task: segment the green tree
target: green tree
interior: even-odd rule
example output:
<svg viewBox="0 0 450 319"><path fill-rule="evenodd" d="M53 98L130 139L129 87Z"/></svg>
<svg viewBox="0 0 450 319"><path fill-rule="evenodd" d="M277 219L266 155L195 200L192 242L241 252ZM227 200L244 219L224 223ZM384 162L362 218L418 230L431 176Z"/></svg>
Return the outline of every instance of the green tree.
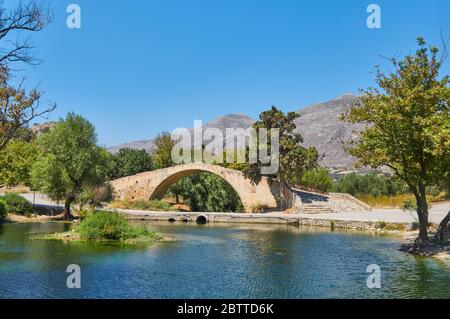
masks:
<svg viewBox="0 0 450 319"><path fill-rule="evenodd" d="M350 123L364 123L369 125L361 134L359 140L348 147L348 152L359 158L358 165L369 165L376 168L384 165L391 168L396 175L406 183L416 199L419 224L419 237L416 243L420 244L427 241L428 209L426 190L427 185L433 185L448 173L450 157L450 101L449 76L440 76L440 69L444 60L445 53L440 58L437 47L428 46L423 38L418 38L418 50L413 55L407 55L403 60L391 59L393 69L386 74L377 66L376 82L379 88L370 88L362 92L361 105L353 107L342 119Z"/></svg>
<svg viewBox="0 0 450 319"><path fill-rule="evenodd" d="M155 169L159 169L169 167L174 165L171 154L173 146L174 146L174 142L171 138L171 134L168 132L162 132L155 137L154 144L154 149L152 153L153 163Z"/></svg>
<svg viewBox="0 0 450 319"><path fill-rule="evenodd" d="M19 184L23 184L29 186L31 185L30 174L31 168L36 159L38 151L37 145L35 141L27 142L20 140L12 140L7 145L0 153L0 184L5 184L8 186L14 186Z"/></svg>
<svg viewBox="0 0 450 319"><path fill-rule="evenodd" d="M311 188L318 191L325 192L329 191L333 185L333 181L326 169L318 167L312 170L306 171L301 178L301 185Z"/></svg>
<svg viewBox="0 0 450 319"><path fill-rule="evenodd" d="M152 170L152 160L149 154L144 150L140 150L128 148L121 148L118 153L111 156L111 169L108 175L109 179L115 179L140 173Z"/></svg>
<svg viewBox="0 0 450 319"><path fill-rule="evenodd" d="M177 196L182 196L192 211L203 212L243 212L243 207L238 195L234 190L225 180L220 177L210 173L197 173L182 178L169 189L169 192Z"/></svg>
<svg viewBox="0 0 450 319"><path fill-rule="evenodd" d="M279 129L279 166L277 174L267 176L278 180L283 183L288 183L300 179L302 175L306 170L313 169L317 164L318 155L317 151L314 147L306 148L300 145L303 141L303 137L295 131L296 127L294 120L300 116L298 113L292 112L285 114L273 106L270 110L262 112L259 120L252 126L258 131L262 128L266 128L269 132L267 149L271 149L271 142L270 129ZM259 160L257 163L247 165L243 170L244 175L255 183L259 183L262 177L261 170L262 164Z"/></svg>
<svg viewBox="0 0 450 319"><path fill-rule="evenodd" d="M64 219L70 219L74 217L71 214L71 205L85 188L101 184L104 180L106 173L107 151L97 146L97 139L94 126L82 117L73 113L69 113L65 119L60 121L48 132L43 134L38 137L38 144L41 150L35 163L32 168L31 174L33 186L40 191L48 195L51 199L65 202L65 210Z"/></svg>

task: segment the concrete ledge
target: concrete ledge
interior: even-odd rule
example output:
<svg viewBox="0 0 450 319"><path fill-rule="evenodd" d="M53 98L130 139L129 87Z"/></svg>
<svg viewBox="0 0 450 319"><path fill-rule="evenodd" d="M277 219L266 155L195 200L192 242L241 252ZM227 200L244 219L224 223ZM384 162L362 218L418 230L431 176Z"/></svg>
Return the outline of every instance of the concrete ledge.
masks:
<svg viewBox="0 0 450 319"><path fill-rule="evenodd" d="M309 218L300 216L296 214L276 213L257 214L245 213L191 213L169 212L150 212L138 211L118 210L126 215L129 220L152 220L161 221L184 222L196 222L199 216L205 216L208 222L213 223L249 223L272 224L279 224L298 225L323 227L374 231L382 228L380 223L384 223L386 228L397 229L403 230L408 223L387 223L376 221L358 221L350 220L328 219Z"/></svg>

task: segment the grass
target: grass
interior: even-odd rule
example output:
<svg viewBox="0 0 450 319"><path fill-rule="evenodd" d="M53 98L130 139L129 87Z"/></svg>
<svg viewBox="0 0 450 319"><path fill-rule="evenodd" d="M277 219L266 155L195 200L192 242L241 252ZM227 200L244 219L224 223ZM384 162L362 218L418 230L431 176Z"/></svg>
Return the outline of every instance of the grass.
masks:
<svg viewBox="0 0 450 319"><path fill-rule="evenodd" d="M375 228L380 230L391 231L404 231L406 226L400 223L388 223L384 221L380 221L376 223Z"/></svg>
<svg viewBox="0 0 450 319"><path fill-rule="evenodd" d="M374 208L400 208L404 202L410 200L415 201L414 195L410 194L402 194L394 196L389 196L385 195L381 196L376 196L364 194L357 194L355 197ZM449 199L445 193L441 193L437 195L428 195L427 199L430 202L437 202Z"/></svg>
<svg viewBox="0 0 450 319"><path fill-rule="evenodd" d="M178 211L174 208L168 203L160 200L138 200L134 201L124 200L118 200L111 203L110 206L111 208L122 209L148 210L157 211Z"/></svg>
<svg viewBox="0 0 450 319"><path fill-rule="evenodd" d="M127 219L117 212L99 211L94 211L81 221L79 225L75 227L70 231L62 233L49 234L39 237L39 239L73 241L90 241L113 242L129 244L149 245L162 238L160 235L155 232L150 230L143 226L135 226L129 223Z"/></svg>

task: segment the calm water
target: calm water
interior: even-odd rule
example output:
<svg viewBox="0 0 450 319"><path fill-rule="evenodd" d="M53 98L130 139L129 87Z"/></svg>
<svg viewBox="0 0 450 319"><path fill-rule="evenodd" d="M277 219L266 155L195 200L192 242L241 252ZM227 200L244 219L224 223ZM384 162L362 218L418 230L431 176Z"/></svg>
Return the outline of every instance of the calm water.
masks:
<svg viewBox="0 0 450 319"><path fill-rule="evenodd" d="M5 298L218 298L224 297L235 298L374 298L387 297L450 298L450 265L431 259L416 258L398 251L399 240L393 237L373 236L364 233L344 232L333 232L317 228L297 228L292 226L224 225L204 225L157 223L148 224L157 231L176 236L177 242L165 243L149 248L134 248L92 243L64 243L55 241L31 240L29 236L65 230L68 226L60 223L39 223L6 225L0 226L0 297ZM379 264L382 272L382 289L368 289L366 285L366 267L370 264ZM81 289L66 289L66 268L69 263L81 265Z"/></svg>

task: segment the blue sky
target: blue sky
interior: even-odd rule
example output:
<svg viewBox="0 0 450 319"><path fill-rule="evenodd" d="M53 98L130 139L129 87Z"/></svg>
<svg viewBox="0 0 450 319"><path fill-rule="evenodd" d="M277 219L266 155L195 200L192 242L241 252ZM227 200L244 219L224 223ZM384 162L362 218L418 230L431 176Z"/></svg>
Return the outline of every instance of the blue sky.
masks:
<svg viewBox="0 0 450 319"><path fill-rule="evenodd" d="M348 92L354 93L373 84L375 64L386 64L380 56L404 55L416 49L416 37L421 34L431 43L440 44L440 31L450 38L450 0L415 1L411 0L370 1L352 0L335 1L315 0L193 0L189 1L161 0L132 1L128 0L54 0L49 2L55 16L53 23L44 31L31 35L38 54L45 61L39 67L25 70L29 85L38 83L45 93L43 101L54 101L59 106L49 119L58 119L69 111L74 111L86 117L96 126L100 143L106 146L153 137L158 132L179 127L191 127L195 119L206 121L230 113L244 113L254 118L262 111L274 104L285 111L296 110L307 105L328 100ZM81 6L82 28L78 30L66 28L66 8L72 2ZM382 29L367 29L367 7L371 3L380 4L382 12ZM450 73L449 61L443 71Z"/></svg>

